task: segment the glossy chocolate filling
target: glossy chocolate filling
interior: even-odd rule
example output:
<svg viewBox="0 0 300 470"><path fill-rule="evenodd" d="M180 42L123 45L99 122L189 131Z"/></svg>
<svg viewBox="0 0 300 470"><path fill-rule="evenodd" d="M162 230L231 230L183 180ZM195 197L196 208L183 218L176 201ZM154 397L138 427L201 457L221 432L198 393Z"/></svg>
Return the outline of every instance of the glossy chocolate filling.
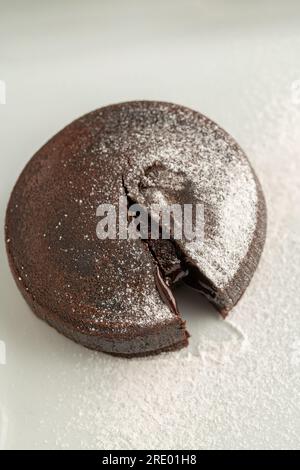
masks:
<svg viewBox="0 0 300 470"><path fill-rule="evenodd" d="M206 297L211 302L217 305L217 293L215 288L209 280L199 269L182 251L175 240L158 240L154 241L148 241L149 249L159 265L167 285L171 286L182 280L184 282L198 291ZM159 248L163 243L165 246L162 255L159 251ZM165 260L173 257L172 262L166 263ZM167 247L169 247L169 254L167 254ZM165 253L165 258L163 257Z"/></svg>
<svg viewBox="0 0 300 470"><path fill-rule="evenodd" d="M147 239L142 240L149 250L154 259L157 266L155 275L156 287L162 299L175 313L179 315L176 301L174 296L170 287L176 285L179 281L183 281L188 285L198 291L203 295L215 306L221 311L221 307L217 301L217 293L215 288L212 284L187 255L183 252L178 243L172 239L166 240L161 238L152 241L150 231ZM127 198L128 208L132 205L137 203L130 195L123 178L123 186L125 194ZM149 228L151 219L149 214Z"/></svg>
<svg viewBox="0 0 300 470"><path fill-rule="evenodd" d="M155 272L155 280L157 289L162 299L175 314L179 315L179 314L176 301L172 291L169 287L165 281L158 265Z"/></svg>

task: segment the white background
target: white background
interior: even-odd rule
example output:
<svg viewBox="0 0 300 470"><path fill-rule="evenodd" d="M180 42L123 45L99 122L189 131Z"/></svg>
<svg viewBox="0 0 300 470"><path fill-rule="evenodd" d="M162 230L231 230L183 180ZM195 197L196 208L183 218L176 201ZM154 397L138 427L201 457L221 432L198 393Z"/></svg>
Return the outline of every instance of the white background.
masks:
<svg viewBox="0 0 300 470"><path fill-rule="evenodd" d="M18 292L7 265L3 235L0 242L1 277L0 282L0 340L6 344L6 365L0 364L0 448L118 448L122 449L300 448L300 302L299 298L300 246L300 91L296 81L300 79L300 3L296 1L144 1L0 1L0 79L6 82L6 104L0 104L1 228L9 194L22 168L35 151L52 135L81 114L110 103L134 99L151 99L177 102L203 112L228 130L244 148L261 180L267 200L269 219L267 242L259 268L248 290L227 321L222 321L210 306L198 295L185 288L178 289L177 298L192 337L189 349L148 359L124 360L89 351L71 342L33 316Z"/></svg>

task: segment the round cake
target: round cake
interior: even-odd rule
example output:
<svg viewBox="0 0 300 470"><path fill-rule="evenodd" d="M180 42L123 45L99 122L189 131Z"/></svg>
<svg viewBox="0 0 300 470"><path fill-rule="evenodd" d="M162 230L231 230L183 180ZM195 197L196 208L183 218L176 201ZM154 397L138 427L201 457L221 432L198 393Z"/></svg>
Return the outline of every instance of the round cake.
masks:
<svg viewBox="0 0 300 470"><path fill-rule="evenodd" d="M36 314L66 336L92 349L127 357L140 356L178 349L188 344L188 335L172 292L173 283L183 281L196 288L214 304L223 316L236 304L248 285L259 261L265 238L266 224L266 209L261 187L245 154L231 136L209 119L195 111L169 103L140 101L117 104L99 109L76 120L56 135L33 156L21 174L11 194L6 217L6 244L10 266L19 288L28 303ZM128 239L112 238L100 239L97 235L97 207L106 204L118 206L121 195L128 201L148 207L158 203L163 206L189 204L202 206L204 211L204 236L202 240L176 239Z"/></svg>

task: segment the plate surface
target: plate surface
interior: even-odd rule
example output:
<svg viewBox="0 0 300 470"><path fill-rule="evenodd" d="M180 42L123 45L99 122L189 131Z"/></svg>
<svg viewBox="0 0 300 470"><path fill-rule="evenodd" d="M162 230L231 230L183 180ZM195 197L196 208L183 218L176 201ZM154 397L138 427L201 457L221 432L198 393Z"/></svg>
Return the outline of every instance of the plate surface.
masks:
<svg viewBox="0 0 300 470"><path fill-rule="evenodd" d="M10 192L22 168L37 149L66 124L86 112L111 103L136 99L152 99L176 102L198 110L216 121L235 137L249 157L261 181L267 201L269 221L266 246L258 269L245 295L226 321L221 320L211 307L195 292L181 286L176 293L178 301L192 336L189 349L148 359L123 360L87 350L61 336L33 315L19 294L8 268L3 237L0 241L0 448L165 449L300 448L300 300L298 283L300 274L300 6L298 1L244 2L193 1L134 1L72 2L72 10L57 0L45 5L23 0L17 7L7 0L1 2L0 31L0 122L1 227Z"/></svg>

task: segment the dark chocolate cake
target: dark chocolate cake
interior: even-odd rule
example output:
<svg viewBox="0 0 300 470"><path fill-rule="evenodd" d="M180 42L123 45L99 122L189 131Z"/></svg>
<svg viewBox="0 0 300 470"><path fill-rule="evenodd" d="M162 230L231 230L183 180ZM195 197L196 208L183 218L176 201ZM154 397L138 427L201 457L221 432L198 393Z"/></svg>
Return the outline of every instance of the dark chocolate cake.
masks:
<svg viewBox="0 0 300 470"><path fill-rule="evenodd" d="M243 151L227 133L213 122L199 113L177 105L166 103L141 101L118 104L99 109L76 120L60 132L35 154L23 171L16 184L8 204L6 220L6 243L10 265L19 288L34 312L63 334L87 347L117 355L130 357L178 349L188 344L188 333L178 311L171 289L173 284L182 280L201 291L224 316L237 302L247 287L259 261L265 238L266 214L264 198L258 181ZM121 195L148 208L152 204L202 204L204 208L204 240L200 242L185 240L98 239L96 232L96 209L101 203L117 204Z"/></svg>

